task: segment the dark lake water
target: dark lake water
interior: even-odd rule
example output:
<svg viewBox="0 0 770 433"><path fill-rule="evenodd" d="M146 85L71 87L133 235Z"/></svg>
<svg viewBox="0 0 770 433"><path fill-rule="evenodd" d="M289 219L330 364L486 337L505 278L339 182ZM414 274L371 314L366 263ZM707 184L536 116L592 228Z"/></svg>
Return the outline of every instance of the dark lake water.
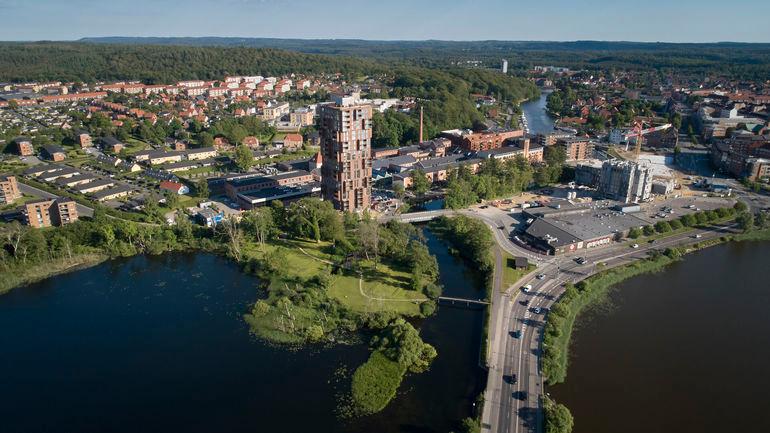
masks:
<svg viewBox="0 0 770 433"><path fill-rule="evenodd" d="M255 431L288 432L447 432L472 412L474 399L486 380L477 365L482 316L481 311L443 307L420 327L423 339L437 347L439 355L428 373L406 377L397 397L381 414L352 421L340 421L335 417L336 395L349 388L349 381L334 374L341 368L354 369L369 356L365 344L290 351L272 347L252 338L241 316L258 296L257 283L226 259L204 254L176 254L157 257L138 257L113 261L12 291L0 299L0 432L234 432ZM462 263L448 255L446 247L428 233L430 248L438 256L446 294L476 296L477 284Z"/></svg>
<svg viewBox="0 0 770 433"><path fill-rule="evenodd" d="M522 104L522 110L527 120L529 128L529 132L534 135L539 133L546 134L554 131L554 120L547 114L546 110L547 96L550 92L542 92L540 98L534 101L526 102Z"/></svg>
<svg viewBox="0 0 770 433"><path fill-rule="evenodd" d="M708 249L689 256L658 274L641 276L622 283L610 297L612 308L593 312L580 322L573 341L572 354L566 383L549 389L552 396L569 407L575 418L575 433L733 432L752 433L770 432L770 397L766 394L770 386L770 370L766 367L770 354L770 284L767 279L770 262L770 242L728 244Z"/></svg>

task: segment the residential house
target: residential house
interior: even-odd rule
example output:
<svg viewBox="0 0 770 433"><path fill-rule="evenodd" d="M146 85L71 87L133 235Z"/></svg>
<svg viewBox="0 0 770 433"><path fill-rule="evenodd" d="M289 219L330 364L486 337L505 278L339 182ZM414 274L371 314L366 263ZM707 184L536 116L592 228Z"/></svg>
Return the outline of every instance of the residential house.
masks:
<svg viewBox="0 0 770 433"><path fill-rule="evenodd" d="M168 181L162 181L159 186L161 191L168 191L178 195L182 195L190 193L188 186L184 184L178 182Z"/></svg>

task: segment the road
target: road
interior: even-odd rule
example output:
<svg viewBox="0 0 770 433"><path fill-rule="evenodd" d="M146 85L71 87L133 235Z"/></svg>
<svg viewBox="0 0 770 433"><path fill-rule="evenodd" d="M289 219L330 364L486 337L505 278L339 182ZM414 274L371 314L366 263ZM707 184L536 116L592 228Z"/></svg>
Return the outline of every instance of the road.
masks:
<svg viewBox="0 0 770 433"><path fill-rule="evenodd" d="M21 182L18 182L19 189L22 193L42 198L58 198L59 196L32 186L25 184ZM89 217L93 216L93 209L78 203L76 205L79 216L84 216Z"/></svg>
<svg viewBox="0 0 770 433"><path fill-rule="evenodd" d="M395 217L404 222L425 222L442 215L464 214L482 220L490 227L495 239L495 266L490 311L487 352L488 375L481 421L482 432L507 433L533 432L539 433L545 430L542 407L544 388L540 367L542 335L548 311L562 293L566 282L577 282L600 271L646 258L651 250L699 242L723 235L728 229L695 230L659 239L652 244L645 242L637 248L631 248L632 242L619 242L609 246L556 257L537 254L514 243L510 238L512 230L519 224L516 213L490 207L468 209L460 211L440 210L407 214ZM525 276L510 287L503 287L502 277L503 263L502 250L514 256L524 256L537 266L536 270ZM578 255L587 258L586 265L577 264L574 260ZM525 294L520 288L529 283L533 288ZM697 203L705 208L711 208L700 198ZM691 202L687 201L674 205L680 208ZM514 338L513 331L521 331L519 338ZM543 279L535 278L539 274L545 275ZM535 313L535 308L541 308L540 313ZM692 238L699 233L701 238ZM598 262L604 264L597 269Z"/></svg>
<svg viewBox="0 0 770 433"><path fill-rule="evenodd" d="M566 282L576 282L596 273L598 263L607 263L598 270L603 270L645 258L650 250L698 242L723 235L726 229L698 230L661 239L652 244L645 243L636 249L631 248L629 243L622 243L609 247L581 253L588 259L587 265L579 265L574 260L575 256L550 257L540 261L540 268L528 275L497 297L498 303L493 303L492 312L498 319L490 325L490 348L488 385L485 394L485 405L482 417L482 432L543 432L542 396L544 391L543 378L539 370L542 335L547 312L562 293ZM532 288L528 294L519 289L526 284L531 284ZM522 331L519 338L513 338L513 331ZM696 240L691 237L697 232L703 237ZM535 274L542 274L546 277L540 281ZM538 307L542 310L539 314L533 311ZM516 381L511 380L515 373Z"/></svg>

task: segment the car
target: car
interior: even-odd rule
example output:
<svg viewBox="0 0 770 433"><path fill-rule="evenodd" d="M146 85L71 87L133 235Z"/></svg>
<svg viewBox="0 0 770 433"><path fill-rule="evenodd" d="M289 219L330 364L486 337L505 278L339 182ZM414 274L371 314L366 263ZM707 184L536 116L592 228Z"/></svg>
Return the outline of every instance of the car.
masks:
<svg viewBox="0 0 770 433"><path fill-rule="evenodd" d="M530 284L526 284L521 288L524 293L529 293L532 289L532 285Z"/></svg>
<svg viewBox="0 0 770 433"><path fill-rule="evenodd" d="M534 311L535 314L540 314L542 311L541 307L535 307L533 311Z"/></svg>
<svg viewBox="0 0 770 433"><path fill-rule="evenodd" d="M525 306L529 305L530 301L529 299L523 299L525 300L521 301L521 304Z"/></svg>
<svg viewBox="0 0 770 433"><path fill-rule="evenodd" d="M539 280L542 280L546 278L545 274L539 274L535 277Z"/></svg>
<svg viewBox="0 0 770 433"><path fill-rule="evenodd" d="M512 332L512 337L518 339L521 337L522 334L523 333L519 330Z"/></svg>
<svg viewBox="0 0 770 433"><path fill-rule="evenodd" d="M511 373L510 378L511 384L513 384L517 383L517 375L515 373Z"/></svg>
<svg viewBox="0 0 770 433"><path fill-rule="evenodd" d="M580 257L575 260L578 264L583 265L588 263L587 259L584 257Z"/></svg>
<svg viewBox="0 0 770 433"><path fill-rule="evenodd" d="M480 209L486 209L490 206L486 205L482 205L481 207L480 205Z"/></svg>
<svg viewBox="0 0 770 433"><path fill-rule="evenodd" d="M634 249L640 248L639 247L639 245L635 243L630 247Z"/></svg>
<svg viewBox="0 0 770 433"><path fill-rule="evenodd" d="M690 236L695 239L699 239L703 236L700 234L697 234Z"/></svg>
<svg viewBox="0 0 770 433"><path fill-rule="evenodd" d="M503 230L505 229L505 226L504 225L500 225L498 228L498 229Z"/></svg>

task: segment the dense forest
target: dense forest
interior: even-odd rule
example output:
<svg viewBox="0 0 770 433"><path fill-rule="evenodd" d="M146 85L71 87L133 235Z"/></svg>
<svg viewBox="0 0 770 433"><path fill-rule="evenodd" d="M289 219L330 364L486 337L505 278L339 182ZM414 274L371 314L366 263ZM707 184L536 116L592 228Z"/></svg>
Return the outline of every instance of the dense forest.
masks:
<svg viewBox="0 0 770 433"><path fill-rule="evenodd" d="M449 66L471 60L481 61L484 68L499 68L502 58L508 59L510 70L525 70L535 65L552 64L578 69L618 69L651 70L667 73L674 71L690 75L710 74L731 76L737 78L765 80L770 74L770 44L728 43L657 43L589 41L559 42L529 41L403 41L323 40L252 38L147 38L113 37L109 38L85 38L87 42L102 43L182 45L193 46L234 46L274 48L311 53L362 57L390 62L426 66Z"/></svg>
<svg viewBox="0 0 770 433"><path fill-rule="evenodd" d="M375 62L338 56L322 56L270 49L190 47L103 45L67 43L42 42L38 43L0 43L0 81L22 82L37 80L41 81L50 80L93 82L99 80L141 80L147 84L158 83L170 83L187 79L221 80L227 74L278 75L299 72L314 74L343 72L349 75L382 73L387 69Z"/></svg>

